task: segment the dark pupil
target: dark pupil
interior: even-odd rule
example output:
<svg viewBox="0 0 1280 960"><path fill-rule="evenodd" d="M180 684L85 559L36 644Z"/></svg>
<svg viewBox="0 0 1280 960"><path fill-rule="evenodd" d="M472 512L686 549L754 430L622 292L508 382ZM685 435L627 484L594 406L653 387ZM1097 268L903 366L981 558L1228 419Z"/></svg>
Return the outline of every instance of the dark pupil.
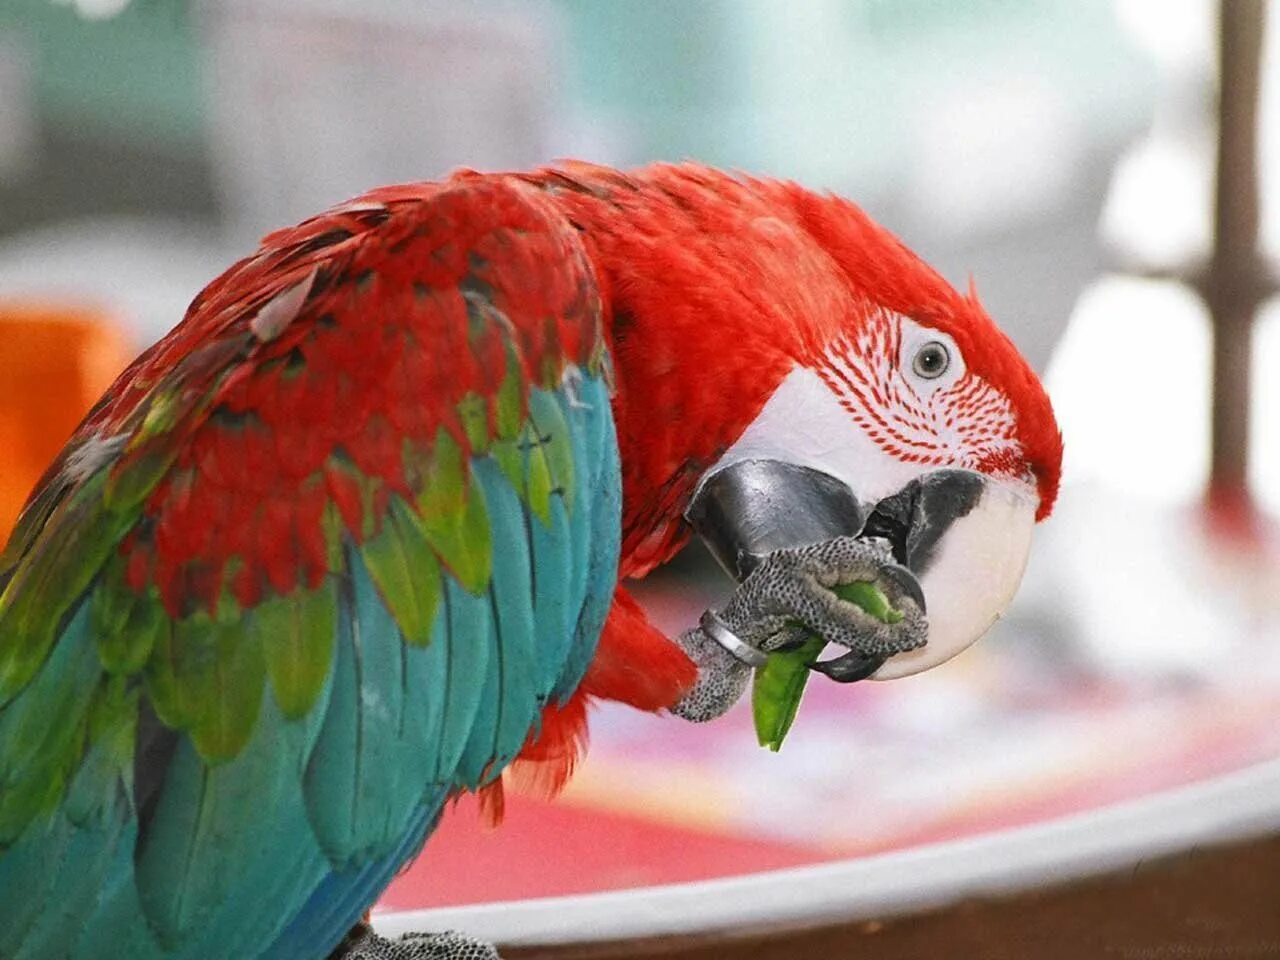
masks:
<svg viewBox="0 0 1280 960"><path fill-rule="evenodd" d="M922 353L921 360L922 368L928 372L932 372L940 368L943 361L941 353L936 347L928 348Z"/></svg>

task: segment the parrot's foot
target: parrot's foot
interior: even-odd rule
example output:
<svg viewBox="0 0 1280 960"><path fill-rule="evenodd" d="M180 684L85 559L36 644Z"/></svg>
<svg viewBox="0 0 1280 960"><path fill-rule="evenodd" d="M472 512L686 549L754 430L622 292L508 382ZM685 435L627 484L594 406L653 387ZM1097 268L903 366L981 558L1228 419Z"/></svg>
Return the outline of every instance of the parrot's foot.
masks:
<svg viewBox="0 0 1280 960"><path fill-rule="evenodd" d="M788 647L813 634L847 649L844 655L816 664L814 668L839 681L847 682L869 676L891 655L923 646L928 636L921 588L910 572L895 564L888 546L844 536L809 546L775 551L757 566L719 614L705 617L702 625L686 632L676 641L698 667L698 679L688 694L671 709L676 714L697 723L720 716L740 698L762 653ZM884 592L891 606L904 614L897 623L885 623L832 592L836 586L861 581L872 581Z"/></svg>
<svg viewBox="0 0 1280 960"><path fill-rule="evenodd" d="M355 933L329 960L501 960L497 950L492 945L457 932L406 934L395 940L380 937L366 927L363 934Z"/></svg>

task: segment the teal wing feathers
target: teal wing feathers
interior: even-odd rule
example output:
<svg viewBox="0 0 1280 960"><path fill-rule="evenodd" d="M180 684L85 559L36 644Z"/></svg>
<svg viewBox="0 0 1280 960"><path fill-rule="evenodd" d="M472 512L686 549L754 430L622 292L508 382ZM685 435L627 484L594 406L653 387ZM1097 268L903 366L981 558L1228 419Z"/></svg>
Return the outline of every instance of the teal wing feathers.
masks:
<svg viewBox="0 0 1280 960"><path fill-rule="evenodd" d="M0 562L0 957L280 958L324 956L426 838L449 795L493 781L535 729L543 706L572 694L589 661L616 583L621 492L598 293L580 241L529 186L467 176L447 184L388 188L274 238L199 296L182 325L132 367L85 422L32 501Z"/></svg>

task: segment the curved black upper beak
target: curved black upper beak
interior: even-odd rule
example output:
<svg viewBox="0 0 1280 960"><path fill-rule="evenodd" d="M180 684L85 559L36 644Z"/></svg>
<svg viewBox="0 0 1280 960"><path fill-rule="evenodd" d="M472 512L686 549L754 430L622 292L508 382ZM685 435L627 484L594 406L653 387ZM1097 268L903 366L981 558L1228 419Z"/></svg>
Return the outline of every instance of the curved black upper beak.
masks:
<svg viewBox="0 0 1280 960"><path fill-rule="evenodd" d="M972 512L981 498L986 485L979 474L959 470L937 470L912 480L901 490L874 505L861 532L863 536L884 538L891 544L895 558L919 577L930 567L943 534L958 520Z"/></svg>

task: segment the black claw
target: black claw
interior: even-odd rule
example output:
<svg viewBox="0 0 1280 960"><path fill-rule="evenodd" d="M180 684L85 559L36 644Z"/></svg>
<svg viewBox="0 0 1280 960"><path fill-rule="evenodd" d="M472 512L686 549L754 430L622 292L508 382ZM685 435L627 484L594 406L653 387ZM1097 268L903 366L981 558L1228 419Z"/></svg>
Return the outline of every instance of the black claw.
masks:
<svg viewBox="0 0 1280 960"><path fill-rule="evenodd" d="M921 613L927 613L925 597L922 587L914 574L905 567L895 564L886 564L878 571L881 578L892 583L900 590L901 594L913 600L919 608Z"/></svg>
<svg viewBox="0 0 1280 960"><path fill-rule="evenodd" d="M810 666L811 670L818 672L839 683L850 683L867 678L880 668L887 658L883 656L862 654L856 651L851 651L830 660L813 662Z"/></svg>

